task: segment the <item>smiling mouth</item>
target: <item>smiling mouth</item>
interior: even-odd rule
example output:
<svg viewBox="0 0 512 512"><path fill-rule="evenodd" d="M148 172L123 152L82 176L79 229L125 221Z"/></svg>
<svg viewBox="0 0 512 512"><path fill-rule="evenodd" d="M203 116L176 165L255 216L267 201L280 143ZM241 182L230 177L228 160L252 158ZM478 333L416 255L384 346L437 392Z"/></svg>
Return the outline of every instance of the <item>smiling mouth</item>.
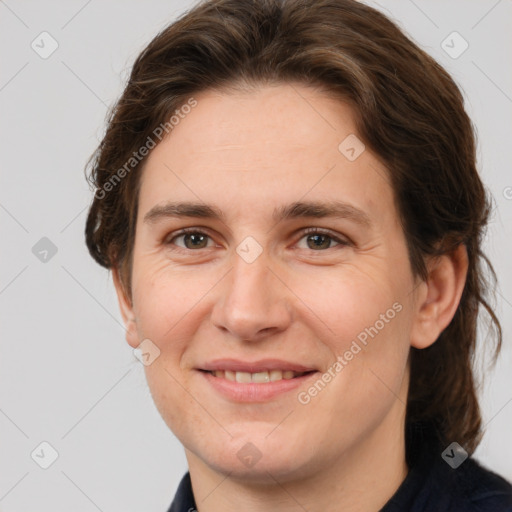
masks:
<svg viewBox="0 0 512 512"><path fill-rule="evenodd" d="M275 382L283 380L289 380L307 375L315 371L296 372L291 370L274 370L257 372L253 373L247 372L224 370L218 370L210 371L202 370L217 378L224 379L230 381L244 384L255 383L262 384L271 382Z"/></svg>

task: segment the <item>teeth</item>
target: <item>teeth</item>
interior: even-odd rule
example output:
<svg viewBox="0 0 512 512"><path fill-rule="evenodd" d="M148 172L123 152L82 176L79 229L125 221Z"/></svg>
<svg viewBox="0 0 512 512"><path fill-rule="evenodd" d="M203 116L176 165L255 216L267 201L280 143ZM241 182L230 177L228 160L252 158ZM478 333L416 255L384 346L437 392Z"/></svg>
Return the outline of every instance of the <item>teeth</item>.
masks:
<svg viewBox="0 0 512 512"><path fill-rule="evenodd" d="M272 370L270 373L270 380L271 382L279 380L281 380L283 376L282 371L278 370Z"/></svg>
<svg viewBox="0 0 512 512"><path fill-rule="evenodd" d="M236 381L240 383L249 383L252 381L251 377L251 373L245 372L236 372Z"/></svg>
<svg viewBox="0 0 512 512"><path fill-rule="evenodd" d="M225 374L224 377L228 380L232 381L236 381L236 373L232 371L228 371L222 372L222 371L219 373L223 373Z"/></svg>
<svg viewBox="0 0 512 512"><path fill-rule="evenodd" d="M268 371L262 371L264 372L253 373L252 376L252 382L261 383L265 383L270 381L270 377Z"/></svg>
<svg viewBox="0 0 512 512"><path fill-rule="evenodd" d="M253 373L245 372L239 372L216 370L216 371L209 372L218 378L224 378L227 380L240 383L265 383L278 381L283 379L288 380L304 374L288 370L284 371L278 370L265 371Z"/></svg>

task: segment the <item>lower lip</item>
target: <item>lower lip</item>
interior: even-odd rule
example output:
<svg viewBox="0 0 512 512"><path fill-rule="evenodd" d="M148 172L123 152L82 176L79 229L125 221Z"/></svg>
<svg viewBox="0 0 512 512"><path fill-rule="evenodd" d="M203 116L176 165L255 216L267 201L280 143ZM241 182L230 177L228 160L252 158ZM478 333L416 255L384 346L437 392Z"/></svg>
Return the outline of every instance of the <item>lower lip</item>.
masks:
<svg viewBox="0 0 512 512"><path fill-rule="evenodd" d="M224 378L216 377L210 373L205 371L199 372L214 389L226 397L236 402L265 402L277 396L291 391L302 385L308 380L314 377L319 372L314 372L298 377L265 383L239 383L235 381L231 381Z"/></svg>

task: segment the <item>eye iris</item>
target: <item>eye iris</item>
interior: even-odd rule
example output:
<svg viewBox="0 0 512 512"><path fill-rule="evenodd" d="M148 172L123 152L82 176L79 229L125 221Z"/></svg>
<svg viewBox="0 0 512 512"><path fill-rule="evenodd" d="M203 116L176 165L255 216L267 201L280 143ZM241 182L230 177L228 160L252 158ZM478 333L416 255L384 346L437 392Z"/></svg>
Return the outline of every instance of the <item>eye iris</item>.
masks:
<svg viewBox="0 0 512 512"><path fill-rule="evenodd" d="M208 235L198 232L196 233L187 233L182 235L184 243L187 249L202 248L207 247L207 243ZM330 247L332 238L328 235L319 233L307 235L308 247L312 249L326 249Z"/></svg>
<svg viewBox="0 0 512 512"><path fill-rule="evenodd" d="M308 244L309 246L309 241L314 240L313 242L314 246L309 248L316 249L329 248L330 244L330 237L327 235L319 234L316 234L308 236ZM322 238L323 240L324 243L322 243Z"/></svg>
<svg viewBox="0 0 512 512"><path fill-rule="evenodd" d="M195 233L191 234L185 234L184 237L184 242L186 247L189 248L202 248L206 247L207 236L202 234ZM191 241L192 245L190 247L187 241Z"/></svg>

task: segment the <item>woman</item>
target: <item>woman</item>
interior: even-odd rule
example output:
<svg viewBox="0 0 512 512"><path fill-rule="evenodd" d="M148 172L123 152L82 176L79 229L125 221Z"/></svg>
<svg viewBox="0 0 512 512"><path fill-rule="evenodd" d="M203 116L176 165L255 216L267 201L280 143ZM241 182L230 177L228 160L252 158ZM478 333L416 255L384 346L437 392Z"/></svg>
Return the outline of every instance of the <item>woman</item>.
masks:
<svg viewBox="0 0 512 512"><path fill-rule="evenodd" d="M483 307L497 327L499 351L502 330L485 297L489 287L482 266L481 244L491 205L475 167L475 141L460 91L446 72L381 13L353 0L217 0L201 3L159 34L139 56L92 164L91 180L97 189L85 229L89 251L100 264L112 270L129 344L139 351L152 395L164 420L184 446L189 467L169 511L292 510L399 511L512 511L512 491L509 483L471 458L481 436L481 420L471 362L476 343L477 313Z"/></svg>

